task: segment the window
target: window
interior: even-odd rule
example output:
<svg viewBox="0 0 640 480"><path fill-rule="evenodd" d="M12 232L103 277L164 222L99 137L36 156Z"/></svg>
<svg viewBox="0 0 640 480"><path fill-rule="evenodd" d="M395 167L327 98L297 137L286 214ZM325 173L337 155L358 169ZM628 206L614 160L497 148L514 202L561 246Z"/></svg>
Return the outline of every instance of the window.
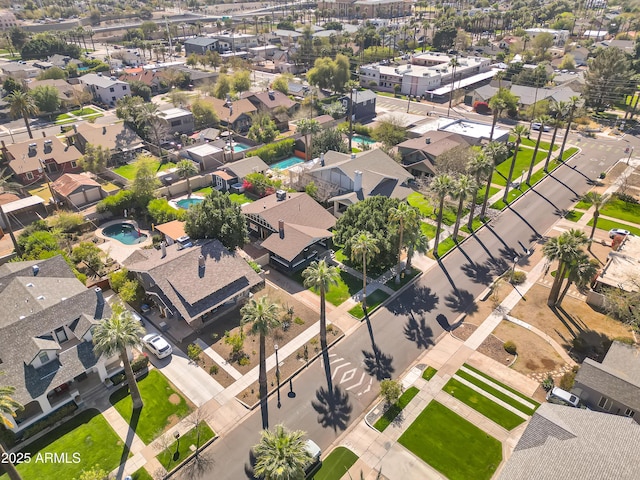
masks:
<svg viewBox="0 0 640 480"><path fill-rule="evenodd" d="M25 174L25 178L28 180L33 180L34 176L32 172L26 172Z"/></svg>
<svg viewBox="0 0 640 480"><path fill-rule="evenodd" d="M71 161L71 168L75 168L73 169L77 168L77 162L75 161Z"/></svg>
<svg viewBox="0 0 640 480"><path fill-rule="evenodd" d="M114 87L111 87L109 91L112 93L115 91Z"/></svg>
<svg viewBox="0 0 640 480"><path fill-rule="evenodd" d="M125 85L123 85L122 88L123 91L126 91L127 90L127 86Z"/></svg>
<svg viewBox="0 0 640 480"><path fill-rule="evenodd" d="M40 361L41 364L44 364L48 362L49 360L48 352L44 351L40 353L38 357Z"/></svg>
<svg viewBox="0 0 640 480"><path fill-rule="evenodd" d="M114 101L116 101L116 97L114 95L112 98L112 101L116 102Z"/></svg>
<svg viewBox="0 0 640 480"><path fill-rule="evenodd" d="M625 413L625 417L626 416L633 418L635 411L630 409L626 409Z"/></svg>
<svg viewBox="0 0 640 480"><path fill-rule="evenodd" d="M182 124L181 120L173 120L175 121L171 121L171 126L173 127L180 126Z"/></svg>
<svg viewBox="0 0 640 480"><path fill-rule="evenodd" d="M608 398L603 396L598 403L598 406L604 410L608 410L611 408L612 402Z"/></svg>
<svg viewBox="0 0 640 480"><path fill-rule="evenodd" d="M62 343L67 341L68 340L68 336L67 335L64 327L57 328L54 332L58 341L58 342Z"/></svg>

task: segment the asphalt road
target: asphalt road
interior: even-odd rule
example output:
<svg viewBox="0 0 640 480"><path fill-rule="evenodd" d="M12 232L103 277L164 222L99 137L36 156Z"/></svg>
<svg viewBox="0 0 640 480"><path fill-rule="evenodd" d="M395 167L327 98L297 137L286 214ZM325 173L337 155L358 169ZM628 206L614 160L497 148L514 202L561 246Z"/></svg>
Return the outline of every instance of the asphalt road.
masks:
<svg viewBox="0 0 640 480"><path fill-rule="evenodd" d="M444 259L440 264L423 275L417 283L376 313L371 320L371 333L365 322L355 333L341 341L330 352L330 371L327 376L322 361L316 361L293 381L294 398L288 398L288 385L282 386L281 409L277 409L277 396L271 396L268 402L268 423L272 426L282 422L290 429L301 429L325 450L355 420L368 408L378 393L377 380L387 377L395 378L401 373L448 328L458 319L461 313L474 309L474 300L489 284L494 274L502 272L511 266L516 255L525 263L524 249L534 245L557 220L560 214L589 189L588 179L594 179L623 156L620 150L630 143L638 148L639 142L632 136L621 142L604 140L582 139L579 144L584 151L523 196L509 209ZM261 409L256 409L248 418L206 450L202 478L238 480L251 477L250 449L258 440L262 426ZM365 380L354 388L353 379L358 379L361 372L366 373ZM177 478L196 478L196 473L188 471Z"/></svg>

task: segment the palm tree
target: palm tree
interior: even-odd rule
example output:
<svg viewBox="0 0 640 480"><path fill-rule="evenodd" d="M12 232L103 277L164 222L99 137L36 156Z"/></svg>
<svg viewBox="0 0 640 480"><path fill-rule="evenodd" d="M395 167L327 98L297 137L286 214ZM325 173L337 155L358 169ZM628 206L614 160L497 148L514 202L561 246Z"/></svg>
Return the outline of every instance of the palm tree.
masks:
<svg viewBox="0 0 640 480"><path fill-rule="evenodd" d="M439 203L437 218L437 225L434 243L434 256L438 257L438 253L439 238L441 230L444 205L445 197L449 195L453 187L453 179L447 174L442 174L435 176L428 188L437 196Z"/></svg>
<svg viewBox="0 0 640 480"><path fill-rule="evenodd" d="M513 177L513 173L516 163L520 145L523 137L526 137L529 133L528 128L524 125L516 125L512 131L516 138L515 146L512 161L510 167L505 189L503 197L503 202L507 203L508 194L510 185Z"/></svg>
<svg viewBox="0 0 640 480"><path fill-rule="evenodd" d="M303 479L305 475L305 468L312 460L304 439L305 431L288 431L281 423L272 430L262 430L260 442L253 448L256 460L254 468L254 475L265 480L290 480Z"/></svg>
<svg viewBox="0 0 640 480"><path fill-rule="evenodd" d="M449 115L449 111L452 107L452 101L454 92L455 84L455 78L456 70L460 63L457 58L457 57L450 59L449 66L453 67L452 68L452 80L449 98L449 103L448 108L447 115Z"/></svg>
<svg viewBox="0 0 640 480"><path fill-rule="evenodd" d="M543 245L543 253L548 262L558 261L558 265L551 290L547 301L548 305L552 307L556 305L563 281L569 272L568 269L572 261L579 256L582 246L589 242L583 231L572 229L556 237L551 238Z"/></svg>
<svg viewBox="0 0 640 480"><path fill-rule="evenodd" d="M190 177L198 173L198 169L192 160L184 159L177 162L176 169L177 173L180 178L185 178L187 182L188 193L188 197L191 197L192 191L190 181Z"/></svg>
<svg viewBox="0 0 640 480"><path fill-rule="evenodd" d="M494 166L493 159L484 151L480 151L470 161L467 166L467 172L474 177L475 183L475 187L472 193L472 199L467 226L471 233L473 230L473 222L478 192L482 181L488 175L490 181ZM486 186L489 191L491 186Z"/></svg>
<svg viewBox="0 0 640 480"><path fill-rule="evenodd" d="M566 103L562 101L557 102L555 101L550 104L550 109L552 120L550 125L553 125L554 129L552 136L548 153L545 162L544 169L545 173L548 172L548 166L550 162L557 135L558 130L566 113L568 109Z"/></svg>
<svg viewBox="0 0 640 480"><path fill-rule="evenodd" d="M300 134L304 135L305 141L305 155L306 161L310 161L310 151L311 149L310 142L315 134L319 133L321 129L320 123L314 119L300 119L297 124L297 130Z"/></svg>
<svg viewBox="0 0 640 480"><path fill-rule="evenodd" d="M489 106L493 113L493 117L491 130L489 140L490 142L493 141L493 137L496 123L500 115L507 107L507 103L501 98L495 95L489 100Z"/></svg>
<svg viewBox="0 0 640 480"><path fill-rule="evenodd" d="M504 143L492 141L484 147L483 151L488 155L492 162L492 171L499 164L505 160L508 156L508 148ZM493 173L488 175L482 207L480 214L481 219L486 217L486 211L490 194L493 175Z"/></svg>
<svg viewBox="0 0 640 480"><path fill-rule="evenodd" d="M576 284L577 287L581 289L589 286L598 273L599 267L598 261L590 258L585 252L580 252L573 261L569 264L569 272L566 285L558 299L556 305L561 305L563 300L572 284Z"/></svg>
<svg viewBox="0 0 640 480"><path fill-rule="evenodd" d="M415 253L427 253L429 249L429 240L420 227L420 222L417 222L416 227L417 228L407 231L407 238L406 242L407 248L407 259L406 270L411 271L411 266L412 258Z"/></svg>
<svg viewBox="0 0 640 480"><path fill-rule="evenodd" d="M13 424L9 417L16 417L16 410L22 410L23 406L12 398L12 396L15 392L15 388L11 386L0 386L0 416L1 424L8 428L12 428ZM3 466L8 475L10 480L21 480L21 477L12 462L7 458L5 462L6 452L1 441L0 443L0 455L3 460Z"/></svg>
<svg viewBox="0 0 640 480"><path fill-rule="evenodd" d="M590 242L592 241L596 230L601 208L610 200L610 194L600 194L592 190L582 197L584 201L590 203L594 207L593 220L593 224L589 238ZM592 247L590 243L589 248Z"/></svg>
<svg viewBox="0 0 640 480"><path fill-rule="evenodd" d="M95 328L93 334L94 351L97 356L104 355L109 358L119 353L124 369L132 399L134 409L139 409L143 406L143 402L129 358L128 352L130 348L141 346L140 338L145 332L144 328L133 318L129 310L125 309L122 304L118 303L112 305L112 314L109 319L101 321Z"/></svg>
<svg viewBox="0 0 640 480"><path fill-rule="evenodd" d="M350 241L351 245L351 258L355 261L361 260L363 268L363 291L362 308L366 313L366 297L367 275L366 270L367 260L369 260L380 252L378 245L378 241L370 232L362 231L352 237Z"/></svg>
<svg viewBox="0 0 640 480"><path fill-rule="evenodd" d="M155 141L155 145L160 155L161 155L161 137L164 126L164 123L159 115L160 113L157 104L150 102L148 103L143 103L135 114L135 120L138 125L145 125L150 129Z"/></svg>
<svg viewBox="0 0 640 480"><path fill-rule="evenodd" d="M338 268L327 264L325 260L313 261L303 272L304 284L305 288L315 288L320 294L320 337L321 347L323 351L327 348L326 329L326 293L332 285L337 285L340 275Z"/></svg>
<svg viewBox="0 0 640 480"><path fill-rule="evenodd" d="M5 175L5 172L8 167L4 167L0 172L0 194L5 193L16 193L23 187L20 184L11 180L11 175ZM18 256L22 255L21 249L15 237L12 226L9 221L9 220L1 205L0 208L0 212L4 224L10 236L16 252Z"/></svg>
<svg viewBox="0 0 640 480"><path fill-rule="evenodd" d="M537 155L541 141L542 134L545 127L551 123L551 117L547 115L541 115L534 121L539 123L539 130L538 135L531 162L529 168L527 177L526 182L529 186L533 170L536 160Z"/></svg>
<svg viewBox="0 0 640 480"><path fill-rule="evenodd" d="M577 96L572 96L567 103L568 112L567 115L567 123L565 132L559 154L558 155L558 159L562 162L562 158L566 144L575 112L581 102L581 98Z"/></svg>
<svg viewBox="0 0 640 480"><path fill-rule="evenodd" d="M458 200L458 205L456 219L453 234L454 241L457 241L460 223L464 212L464 203L468 200L470 196L477 188L477 184L472 175L462 174L457 177L453 184L453 187L450 193L453 200ZM474 199L472 203L476 203Z"/></svg>
<svg viewBox="0 0 640 480"><path fill-rule="evenodd" d="M395 283L400 284L401 258L402 250L404 245L403 238L405 227L410 227L417 222L418 217L417 210L405 202L399 203L398 207L394 207L389 210L389 221L398 223L399 242L397 263L398 265Z"/></svg>
<svg viewBox="0 0 640 480"><path fill-rule="evenodd" d="M250 333L254 335L259 335L259 383L260 399L267 399L266 347L266 338L272 331L280 325L279 314L279 308L276 304L271 302L267 296L263 296L258 300L252 298L244 305L240 311L242 316L241 325L251 323Z"/></svg>
<svg viewBox="0 0 640 480"><path fill-rule="evenodd" d="M33 137L29 122L30 117L35 116L38 112L38 108L32 95L18 90L16 90L7 96L6 99L10 106L10 116L15 119L22 117L24 121L30 139L33 139Z"/></svg>

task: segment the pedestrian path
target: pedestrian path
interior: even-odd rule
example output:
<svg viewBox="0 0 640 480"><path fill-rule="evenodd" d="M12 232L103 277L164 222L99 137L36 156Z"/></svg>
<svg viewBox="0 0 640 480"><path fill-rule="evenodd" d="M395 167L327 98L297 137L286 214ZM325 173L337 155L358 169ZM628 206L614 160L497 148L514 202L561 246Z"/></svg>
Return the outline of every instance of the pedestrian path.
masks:
<svg viewBox="0 0 640 480"><path fill-rule="evenodd" d="M113 406L103 411L102 414L109 424L117 434L129 448L130 452L135 455L145 448L145 444L131 428L128 424Z"/></svg>
<svg viewBox="0 0 640 480"><path fill-rule="evenodd" d="M202 348L203 352L224 370L236 380L242 379L242 374L234 367L221 356L212 348L207 344L200 338L198 337L195 341L196 344Z"/></svg>
<svg viewBox="0 0 640 480"><path fill-rule="evenodd" d="M490 386L505 395L520 403L526 407L533 409L535 406L534 404L526 400L520 396L513 393L512 391L508 390L474 371L463 365L460 370Z"/></svg>

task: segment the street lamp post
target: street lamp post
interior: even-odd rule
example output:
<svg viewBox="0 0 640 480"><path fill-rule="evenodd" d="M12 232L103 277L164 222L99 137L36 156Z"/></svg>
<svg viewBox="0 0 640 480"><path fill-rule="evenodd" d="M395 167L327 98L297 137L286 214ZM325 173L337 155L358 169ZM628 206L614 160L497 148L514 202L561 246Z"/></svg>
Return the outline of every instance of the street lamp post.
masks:
<svg viewBox="0 0 640 480"><path fill-rule="evenodd" d="M179 444L180 434L177 430L174 434L174 438L175 438L177 443L176 450L175 454L173 455L177 458L179 455Z"/></svg>
<svg viewBox="0 0 640 480"><path fill-rule="evenodd" d="M515 256L513 260L513 263L511 277L511 281L513 281L513 277L515 273L515 269L520 258L519 256Z"/></svg>
<svg viewBox="0 0 640 480"><path fill-rule="evenodd" d="M275 353L276 361L276 370L277 392L277 408L281 408L280 387L280 372L279 367L278 352L278 348L279 348L277 344L274 344Z"/></svg>
<svg viewBox="0 0 640 480"><path fill-rule="evenodd" d="M353 103L353 95L357 93L356 89L352 88L350 92L349 125L349 139L348 146L350 155L352 151L353 124L353 112L354 108Z"/></svg>
<svg viewBox="0 0 640 480"><path fill-rule="evenodd" d="M630 163L630 159L634 151L634 147L632 145L631 147L627 147L626 151L629 153L626 163L628 166Z"/></svg>

